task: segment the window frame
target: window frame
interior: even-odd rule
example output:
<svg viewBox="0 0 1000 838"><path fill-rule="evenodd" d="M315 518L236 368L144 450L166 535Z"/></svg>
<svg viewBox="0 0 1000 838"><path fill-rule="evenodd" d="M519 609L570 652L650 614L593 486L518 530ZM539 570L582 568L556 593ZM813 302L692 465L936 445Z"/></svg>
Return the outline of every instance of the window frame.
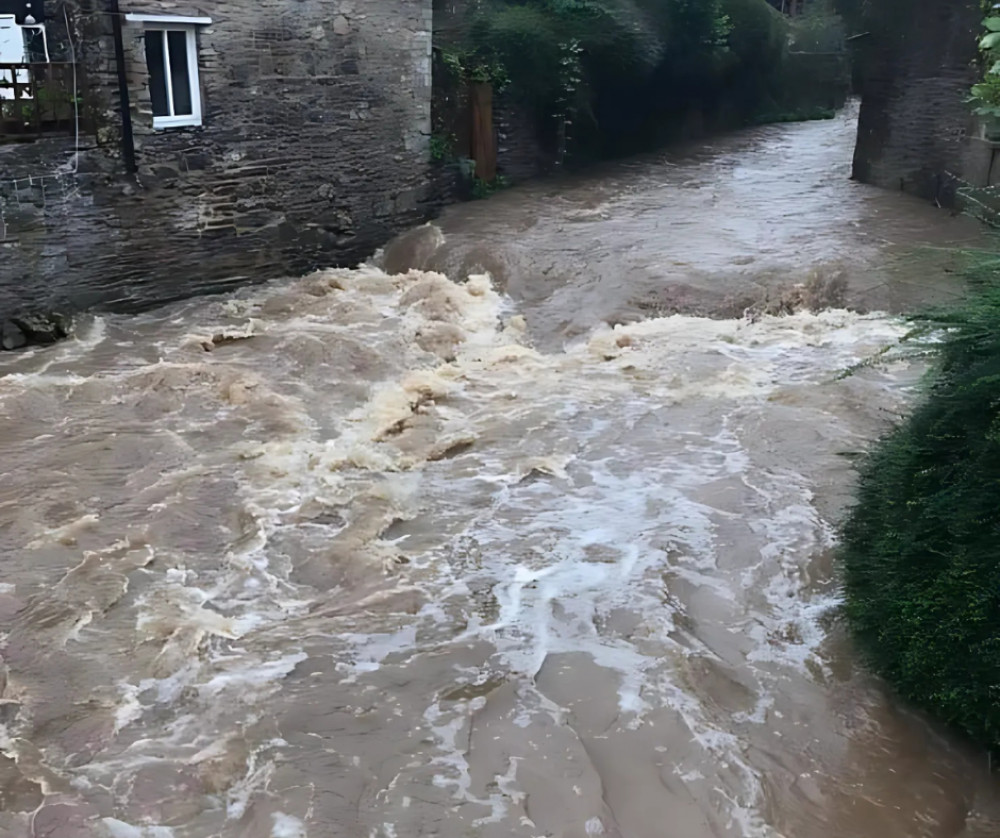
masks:
<svg viewBox="0 0 1000 838"><path fill-rule="evenodd" d="M153 128L157 130L178 127L198 127L202 125L202 102L198 61L197 38L197 24L176 22L165 16L159 20L144 16L142 21L144 42L150 32L156 32L162 38L164 59L164 72L168 103L173 111L173 102L169 52L169 40L166 36L167 32L175 31L184 33L187 56L187 68L191 97L191 114L160 116L153 115ZM147 74L149 69L147 62Z"/></svg>

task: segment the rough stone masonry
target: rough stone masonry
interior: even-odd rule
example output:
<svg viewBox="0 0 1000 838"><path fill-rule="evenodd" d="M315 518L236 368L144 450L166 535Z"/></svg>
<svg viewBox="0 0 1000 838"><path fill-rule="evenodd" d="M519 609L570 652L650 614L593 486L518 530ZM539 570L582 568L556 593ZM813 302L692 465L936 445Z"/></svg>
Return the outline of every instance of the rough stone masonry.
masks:
<svg viewBox="0 0 1000 838"><path fill-rule="evenodd" d="M128 173L123 159L122 120L109 0L67 0L45 6L53 60L74 61L80 103L79 140L70 132L29 142L0 143L0 322L32 312L102 307L128 310L230 286L359 260L400 229L425 218L435 198L429 172L432 0L121 0L124 57L137 170ZM145 38L154 25L140 16L170 15L202 21L194 25L203 124L154 130Z"/></svg>
<svg viewBox="0 0 1000 838"><path fill-rule="evenodd" d="M858 54L862 79L862 100L853 170L855 179L890 189L897 189L946 204L951 203L958 184L977 181L975 154L980 151L973 136L975 122L967 97L976 77L976 47L983 15L980 0L886 0L868 5L861 23Z"/></svg>

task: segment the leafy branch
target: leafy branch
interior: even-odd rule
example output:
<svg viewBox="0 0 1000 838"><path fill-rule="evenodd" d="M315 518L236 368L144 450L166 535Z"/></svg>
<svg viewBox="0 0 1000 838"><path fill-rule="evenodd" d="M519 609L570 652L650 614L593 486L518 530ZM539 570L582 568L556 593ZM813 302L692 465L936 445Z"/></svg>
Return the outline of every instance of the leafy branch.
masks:
<svg viewBox="0 0 1000 838"><path fill-rule="evenodd" d="M969 101L975 105L974 111L977 115L1000 120L1000 17L994 14L987 17L983 22L985 32L979 42L979 49L982 57L983 73L982 80L972 86Z"/></svg>
<svg viewBox="0 0 1000 838"><path fill-rule="evenodd" d="M448 72L457 80L478 83L490 83L499 92L509 84L509 76L503 62L494 55L477 48L462 49L443 50L441 54L442 63Z"/></svg>

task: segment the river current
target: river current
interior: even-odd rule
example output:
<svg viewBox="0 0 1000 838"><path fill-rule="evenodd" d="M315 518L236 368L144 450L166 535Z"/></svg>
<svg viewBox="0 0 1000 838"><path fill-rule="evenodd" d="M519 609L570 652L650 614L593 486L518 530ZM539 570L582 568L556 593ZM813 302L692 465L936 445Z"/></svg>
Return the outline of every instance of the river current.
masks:
<svg viewBox="0 0 1000 838"><path fill-rule="evenodd" d="M626 162L581 178L535 185L449 212L356 270L331 270L134 316L88 316L67 343L0 359L0 546L5 562L0 587L0 835L60 838L408 838L412 836L694 838L984 838L998 833L1000 796L984 755L903 705L857 663L841 622L834 525L849 502L855 457L908 408L924 369L896 347L907 326L892 313L954 295L951 256L933 246L972 242L976 233L963 218L848 182L851 112L832 122L758 129L681 152Z"/></svg>

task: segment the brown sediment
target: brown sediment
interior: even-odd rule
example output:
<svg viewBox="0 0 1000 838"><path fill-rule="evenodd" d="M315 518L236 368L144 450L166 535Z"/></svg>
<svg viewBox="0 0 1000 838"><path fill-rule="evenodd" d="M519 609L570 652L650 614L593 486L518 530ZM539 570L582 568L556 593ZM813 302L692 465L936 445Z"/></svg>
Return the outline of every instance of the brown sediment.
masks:
<svg viewBox="0 0 1000 838"><path fill-rule="evenodd" d="M827 308L863 299L860 268L865 264L902 303L949 290L925 265L925 290L906 277L903 245L948 232L926 208L825 179L795 205L823 160L848 148L838 124L762 128L686 156L633 161L560 191L543 184L520 193L531 224L516 223L516 191L491 200L496 264L553 265L546 280L508 273L503 297L486 277L399 270L323 271L301 280L128 318L82 320L75 337L43 353L4 357L0 387L4 473L0 483L0 653L0 834L161 838L328 836L537 836L873 838L991 836L1000 803L984 757L903 707L857 665L839 622L830 528L850 498L851 458L905 409L922 369L890 349L906 327L890 317ZM480 209L444 218L446 243L412 251L459 261ZM703 296L713 319L646 308L673 287L680 303ZM743 280L771 295L729 312L731 293ZM206 355L202 335L253 336ZM885 226L860 228L866 207ZM753 230L781 228L769 245ZM674 217L675 241L657 240Z"/></svg>

